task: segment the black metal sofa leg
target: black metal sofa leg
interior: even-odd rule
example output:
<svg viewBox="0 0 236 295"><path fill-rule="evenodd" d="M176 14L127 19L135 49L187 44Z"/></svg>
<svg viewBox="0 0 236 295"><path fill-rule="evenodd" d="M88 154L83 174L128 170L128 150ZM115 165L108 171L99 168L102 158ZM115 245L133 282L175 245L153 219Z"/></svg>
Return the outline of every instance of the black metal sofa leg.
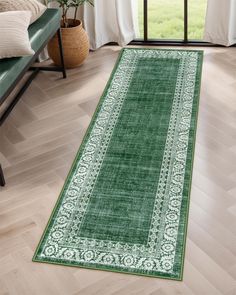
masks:
<svg viewBox="0 0 236 295"><path fill-rule="evenodd" d="M1 165L0 166L0 186L5 186L5 181L3 171Z"/></svg>
<svg viewBox="0 0 236 295"><path fill-rule="evenodd" d="M61 64L63 76L64 80L67 77L66 72L64 60L64 56L62 42L61 30L59 28L57 32L57 33L59 48L60 52Z"/></svg>

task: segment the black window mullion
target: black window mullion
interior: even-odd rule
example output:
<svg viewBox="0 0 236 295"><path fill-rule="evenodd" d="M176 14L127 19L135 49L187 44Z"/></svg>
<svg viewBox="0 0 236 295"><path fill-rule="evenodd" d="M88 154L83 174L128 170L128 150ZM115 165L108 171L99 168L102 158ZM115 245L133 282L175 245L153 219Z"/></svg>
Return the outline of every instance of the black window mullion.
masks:
<svg viewBox="0 0 236 295"><path fill-rule="evenodd" d="M184 42L186 42L187 44L188 40L188 0L184 0Z"/></svg>
<svg viewBox="0 0 236 295"><path fill-rule="evenodd" d="M144 41L148 41L148 0L144 0L143 4L144 20Z"/></svg>

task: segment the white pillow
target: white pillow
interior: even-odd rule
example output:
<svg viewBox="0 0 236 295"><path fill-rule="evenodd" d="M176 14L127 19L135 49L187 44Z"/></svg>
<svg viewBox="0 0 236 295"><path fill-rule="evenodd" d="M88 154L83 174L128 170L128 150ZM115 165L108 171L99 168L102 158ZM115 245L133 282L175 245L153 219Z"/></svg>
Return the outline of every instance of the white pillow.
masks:
<svg viewBox="0 0 236 295"><path fill-rule="evenodd" d="M30 22L31 16L31 12L27 11L10 11L8 12L4 12L0 13L0 59L3 58L16 57L28 55L33 55L34 51L32 50L31 45L29 40L28 29Z"/></svg>
<svg viewBox="0 0 236 295"><path fill-rule="evenodd" d="M36 21L45 11L47 8L46 6L40 3L36 0L0 0L0 12L13 11L31 11L32 14L30 23L32 23Z"/></svg>

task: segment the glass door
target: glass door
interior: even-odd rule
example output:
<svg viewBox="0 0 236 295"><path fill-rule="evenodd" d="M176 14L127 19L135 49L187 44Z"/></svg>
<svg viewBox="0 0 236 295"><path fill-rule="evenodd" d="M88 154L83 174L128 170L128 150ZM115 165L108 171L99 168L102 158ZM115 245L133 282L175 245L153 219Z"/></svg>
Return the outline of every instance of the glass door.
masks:
<svg viewBox="0 0 236 295"><path fill-rule="evenodd" d="M148 41L161 40L182 41L187 42L190 40L202 40L203 36L207 0L138 0L139 37L141 40Z"/></svg>
<svg viewBox="0 0 236 295"><path fill-rule="evenodd" d="M202 40L203 38L204 31L204 27L206 12L207 4L207 0L188 0L188 38L194 40Z"/></svg>
<svg viewBox="0 0 236 295"><path fill-rule="evenodd" d="M184 39L184 4L183 0L148 0L148 39Z"/></svg>

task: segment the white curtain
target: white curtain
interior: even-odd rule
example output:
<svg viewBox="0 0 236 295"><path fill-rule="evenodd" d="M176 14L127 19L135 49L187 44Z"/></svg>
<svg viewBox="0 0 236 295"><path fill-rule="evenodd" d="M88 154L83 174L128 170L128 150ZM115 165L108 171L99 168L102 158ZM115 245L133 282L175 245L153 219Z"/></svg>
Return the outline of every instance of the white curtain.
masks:
<svg viewBox="0 0 236 295"><path fill-rule="evenodd" d="M39 55L38 58L39 63L40 62L42 62L48 59L49 59L47 48L47 45ZM45 5L47 3L43 0L37 0L40 2Z"/></svg>
<svg viewBox="0 0 236 295"><path fill-rule="evenodd" d="M79 12L79 18L83 20L85 30L86 30L89 36L90 40L91 49L95 50L105 44L111 42L117 42L120 46L124 46L134 39L138 33L137 1L138 0L94 0L94 7L87 4L82 7Z"/></svg>
<svg viewBox="0 0 236 295"><path fill-rule="evenodd" d="M232 45L236 43L236 0L208 0L205 28L204 40L213 43L228 46Z"/></svg>

